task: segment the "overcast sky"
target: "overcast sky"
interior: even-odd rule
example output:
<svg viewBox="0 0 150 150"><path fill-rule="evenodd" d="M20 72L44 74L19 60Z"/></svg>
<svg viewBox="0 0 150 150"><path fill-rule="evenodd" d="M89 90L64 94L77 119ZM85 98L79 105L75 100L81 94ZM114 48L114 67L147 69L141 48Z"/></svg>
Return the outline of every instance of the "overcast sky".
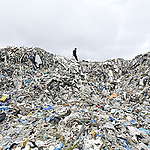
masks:
<svg viewBox="0 0 150 150"><path fill-rule="evenodd" d="M81 59L102 61L111 58L121 57L126 59L131 58L141 53L149 52L150 48L150 0L0 0L0 47L9 46L18 46L39 47L56 54L65 56L72 57L72 51L76 46L78 49L78 54Z"/></svg>

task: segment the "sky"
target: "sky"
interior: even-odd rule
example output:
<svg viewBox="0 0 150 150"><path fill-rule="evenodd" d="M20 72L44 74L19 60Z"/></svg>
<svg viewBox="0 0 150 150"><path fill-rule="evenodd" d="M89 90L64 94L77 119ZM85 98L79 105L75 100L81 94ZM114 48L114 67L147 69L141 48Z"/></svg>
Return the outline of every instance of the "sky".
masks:
<svg viewBox="0 0 150 150"><path fill-rule="evenodd" d="M119 58L130 59L134 58L136 55L145 53L150 51L150 0L0 0L0 47L12 46L39 47L44 49L52 53L70 58L72 58L72 51L76 46L79 59L98 61L103 61L107 59Z"/></svg>

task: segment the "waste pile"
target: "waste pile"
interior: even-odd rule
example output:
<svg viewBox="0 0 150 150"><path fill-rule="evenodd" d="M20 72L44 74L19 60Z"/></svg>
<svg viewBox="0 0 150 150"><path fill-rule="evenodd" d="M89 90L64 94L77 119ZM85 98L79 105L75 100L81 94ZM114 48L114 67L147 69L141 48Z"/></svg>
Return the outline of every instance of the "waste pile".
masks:
<svg viewBox="0 0 150 150"><path fill-rule="evenodd" d="M0 150L29 150L33 149L38 150L150 150L150 53L139 55L131 60L125 60L120 58L99 62L77 61L74 59L70 59L49 53L42 49L38 48L12 47L9 47L0 49Z"/></svg>

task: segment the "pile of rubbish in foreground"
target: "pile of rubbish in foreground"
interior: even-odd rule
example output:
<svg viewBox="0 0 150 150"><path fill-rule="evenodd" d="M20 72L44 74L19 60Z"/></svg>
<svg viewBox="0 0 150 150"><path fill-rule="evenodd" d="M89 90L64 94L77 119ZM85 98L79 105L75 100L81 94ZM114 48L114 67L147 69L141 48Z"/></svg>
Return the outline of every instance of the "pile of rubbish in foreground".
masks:
<svg viewBox="0 0 150 150"><path fill-rule="evenodd" d="M39 48L7 47L0 50L0 150L82 150L150 150L150 53L139 55L132 60L116 59L99 62L77 61L73 59L69 59L49 53Z"/></svg>

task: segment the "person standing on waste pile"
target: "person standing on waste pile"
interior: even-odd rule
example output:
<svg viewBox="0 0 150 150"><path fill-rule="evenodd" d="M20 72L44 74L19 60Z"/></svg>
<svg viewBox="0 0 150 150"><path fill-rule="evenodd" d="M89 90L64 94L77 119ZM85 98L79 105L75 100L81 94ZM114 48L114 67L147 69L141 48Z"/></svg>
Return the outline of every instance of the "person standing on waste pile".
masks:
<svg viewBox="0 0 150 150"><path fill-rule="evenodd" d="M73 51L73 55L78 62L78 60L76 52L77 48L76 47Z"/></svg>

